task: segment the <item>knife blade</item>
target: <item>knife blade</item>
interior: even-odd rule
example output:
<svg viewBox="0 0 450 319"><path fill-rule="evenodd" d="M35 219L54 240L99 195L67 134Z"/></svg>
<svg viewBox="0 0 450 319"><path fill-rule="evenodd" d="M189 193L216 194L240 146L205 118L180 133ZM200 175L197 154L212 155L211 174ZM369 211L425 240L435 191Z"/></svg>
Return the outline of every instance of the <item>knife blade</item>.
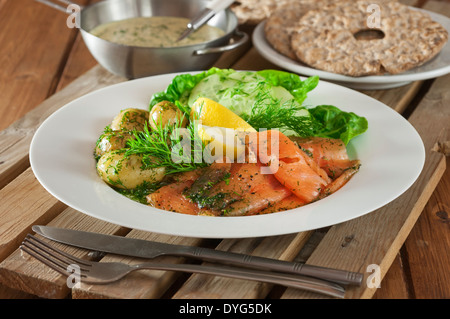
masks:
<svg viewBox="0 0 450 319"><path fill-rule="evenodd" d="M300 263L230 252L222 251L208 248L170 244L139 239L68 229L39 225L33 225L32 230L38 234L54 241L77 247L113 254L145 258L154 258L159 256L168 255L199 259L206 261L257 269L262 269L286 273L304 275L347 285L361 285L364 274L336 269L322 267Z"/></svg>

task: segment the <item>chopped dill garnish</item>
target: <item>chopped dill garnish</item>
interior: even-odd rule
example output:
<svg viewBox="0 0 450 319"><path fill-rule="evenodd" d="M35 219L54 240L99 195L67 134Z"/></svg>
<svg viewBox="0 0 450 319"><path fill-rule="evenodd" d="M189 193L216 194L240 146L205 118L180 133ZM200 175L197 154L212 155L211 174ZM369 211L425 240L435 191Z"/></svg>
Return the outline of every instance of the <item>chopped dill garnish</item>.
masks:
<svg viewBox="0 0 450 319"><path fill-rule="evenodd" d="M166 174L171 174L189 171L208 166L203 160L203 151L205 146L199 137L194 127L193 122L189 122L187 128L181 128L182 118L179 122L178 119L174 124L165 126L159 125L156 130L150 129L146 124L143 131L137 131L133 132L135 138L128 141L127 146L126 155L137 154L142 155L143 169L147 169L159 167L166 167Z"/></svg>
<svg viewBox="0 0 450 319"><path fill-rule="evenodd" d="M243 117L251 126L257 130L266 129L278 129L283 132L293 133L299 136L304 137L313 136L315 129L315 122L305 107L299 104L294 100L289 100L282 103L280 99L277 99L267 93L262 93L257 97L249 115Z"/></svg>
<svg viewBox="0 0 450 319"><path fill-rule="evenodd" d="M142 184L137 187L133 189L128 189L114 188L116 191L125 196L135 201L139 202L143 204L148 204L146 197L148 195L154 192L164 185L163 183L155 183L143 182Z"/></svg>

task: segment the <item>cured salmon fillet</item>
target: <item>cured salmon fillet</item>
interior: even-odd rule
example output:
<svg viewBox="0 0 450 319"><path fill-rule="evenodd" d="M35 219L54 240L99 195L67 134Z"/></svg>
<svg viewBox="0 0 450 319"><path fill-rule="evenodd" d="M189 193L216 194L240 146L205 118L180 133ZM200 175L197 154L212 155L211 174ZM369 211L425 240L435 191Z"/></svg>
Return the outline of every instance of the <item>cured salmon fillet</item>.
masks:
<svg viewBox="0 0 450 319"><path fill-rule="evenodd" d="M355 174L359 171L360 165L360 160L358 160L352 161L353 166L346 169L335 179L324 188L319 196L319 200L334 193L347 183L353 176Z"/></svg>
<svg viewBox="0 0 450 319"><path fill-rule="evenodd" d="M340 176L347 168L354 166L356 162L349 159L345 144L340 139L335 139L319 137L303 138L298 138L294 137L293 139L312 159L319 167L326 171L327 175L334 179Z"/></svg>
<svg viewBox="0 0 450 319"><path fill-rule="evenodd" d="M270 170L281 184L301 199L307 203L311 202L317 198L321 191L329 182L318 169L315 165L310 166L306 154L291 140L282 133L275 130L270 130L263 134L255 132L256 136L250 136L249 148L257 155L261 162L267 164Z"/></svg>
<svg viewBox="0 0 450 319"><path fill-rule="evenodd" d="M196 170L176 175L174 182L160 188L146 197L149 205L164 210L186 214L197 215L200 213L200 208L183 195L183 192L190 187L201 175L201 170Z"/></svg>
<svg viewBox="0 0 450 319"><path fill-rule="evenodd" d="M261 174L261 164L257 163L233 163L228 171L224 166L228 164L219 164L213 163L210 169L204 170L202 175L193 182L189 180L171 184L162 188L148 197L152 204L156 204L159 208L166 209L177 209L176 206L179 206L178 210L183 213L221 216L239 216L255 214L264 209L291 195L291 192L284 187L273 175L267 175ZM225 174L221 175L217 173L220 167L224 168ZM212 181L216 178L216 183L212 185L207 181ZM218 176L222 176L219 181Z"/></svg>
<svg viewBox="0 0 450 319"><path fill-rule="evenodd" d="M251 190L244 195L240 200L233 203L224 209L224 215L229 216L235 216L252 215L256 214L270 206L275 204L290 196L292 193L287 188L283 187L279 181L272 175L261 175L264 181L253 186Z"/></svg>
<svg viewBox="0 0 450 319"><path fill-rule="evenodd" d="M233 203L241 199L246 194L254 189L256 185L263 183L265 181L261 173L259 164L247 163L233 163L229 176L225 179L217 184L207 193L205 195L203 202L204 202L203 206L216 211L221 211L226 208L229 204Z"/></svg>
<svg viewBox="0 0 450 319"><path fill-rule="evenodd" d="M289 210L294 209L302 206L305 205L305 202L295 195L291 193L291 195L280 201L272 205L270 205L265 209L259 212L258 214L268 214Z"/></svg>
<svg viewBox="0 0 450 319"><path fill-rule="evenodd" d="M176 182L163 187L152 193L147 196L147 200L148 204L152 206L163 210L193 215L197 215L200 213L200 209L197 204L193 203L187 198L183 194L184 190L190 187L194 182L194 180L185 180L187 181Z"/></svg>

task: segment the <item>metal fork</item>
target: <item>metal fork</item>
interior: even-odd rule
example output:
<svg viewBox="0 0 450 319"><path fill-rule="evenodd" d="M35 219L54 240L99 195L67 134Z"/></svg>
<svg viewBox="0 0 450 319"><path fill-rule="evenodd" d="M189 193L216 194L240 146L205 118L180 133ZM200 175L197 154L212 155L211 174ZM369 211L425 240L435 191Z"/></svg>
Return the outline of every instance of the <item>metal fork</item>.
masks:
<svg viewBox="0 0 450 319"><path fill-rule="evenodd" d="M251 280L285 286L323 294L333 297L343 298L346 290L341 286L337 284L322 280L299 275L293 275L267 271L242 269L237 267L188 264L171 264L150 262L132 265L116 262L100 262L90 261L78 258L60 250L54 247L42 240L28 233L19 249L24 251L53 269L66 276L70 276L74 274L73 269L77 270L81 282L93 284L104 284L113 282L121 279L131 272L142 269L146 269L176 271L214 275L240 279Z"/></svg>

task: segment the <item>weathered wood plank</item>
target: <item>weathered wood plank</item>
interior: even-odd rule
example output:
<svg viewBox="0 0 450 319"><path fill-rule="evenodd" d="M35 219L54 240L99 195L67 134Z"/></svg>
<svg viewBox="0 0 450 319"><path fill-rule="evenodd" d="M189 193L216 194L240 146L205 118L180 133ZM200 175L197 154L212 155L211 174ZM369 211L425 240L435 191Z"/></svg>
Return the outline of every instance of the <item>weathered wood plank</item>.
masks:
<svg viewBox="0 0 450 319"><path fill-rule="evenodd" d="M0 10L2 10L2 8L7 1L8 0L0 0Z"/></svg>
<svg viewBox="0 0 450 319"><path fill-rule="evenodd" d="M0 132L0 187L4 186L16 176L18 176L28 164L28 153L33 134L46 118L58 109L76 98L86 94L94 90L114 84L123 81L124 79L109 73L98 65L76 80L70 85L48 99L4 130Z"/></svg>
<svg viewBox="0 0 450 319"><path fill-rule="evenodd" d="M251 48L248 52L239 59L233 66L234 69L239 70L254 70L269 69L282 70L281 68L271 63L262 57L255 48Z"/></svg>
<svg viewBox="0 0 450 319"><path fill-rule="evenodd" d="M450 298L450 288L448 284L450 281L449 264L450 266L450 234L449 230L450 222L450 206L442 204L449 202L448 198L450 194L450 158L447 158L447 168L446 173L443 177L412 231L405 244L405 249L408 257L407 261L411 276L411 284L414 291L414 298L419 299L446 299Z"/></svg>
<svg viewBox="0 0 450 319"><path fill-rule="evenodd" d="M0 299L36 299L37 297L33 295L29 294L26 293L19 290L12 289L1 284L0 285Z"/></svg>
<svg viewBox="0 0 450 319"><path fill-rule="evenodd" d="M443 153L447 158L447 169L436 190L424 210L407 240L404 249L408 257L407 261L410 272L410 279L415 298L421 299L426 298L450 298L449 276L450 254L448 248L450 244L449 219L450 208L443 203L449 203L450 191L450 162L448 148L450 144L450 118L447 112L439 116L447 116L447 123L443 126L438 138L438 142L433 146L433 151ZM431 105L441 98L448 111L449 96L448 91L448 83L439 78L434 89L431 89L425 101L426 105ZM422 8L450 16L450 3L446 1L427 1ZM426 119L421 119L422 125L427 125ZM428 125L435 125L430 118ZM430 106L429 112L435 112ZM418 116L426 116L424 112Z"/></svg>
<svg viewBox="0 0 450 319"><path fill-rule="evenodd" d="M0 75L0 85L2 97L0 101L0 131L21 117L54 92L55 86L59 78L61 65L64 65L71 44L74 40L77 30L67 28L66 23L67 15L34 1L23 0L1 2L0 19L0 44L0 64L2 68ZM86 1L80 1L82 5Z"/></svg>
<svg viewBox="0 0 450 319"><path fill-rule="evenodd" d="M80 34L78 34L76 38L72 48L69 56L63 70L57 86L55 91L58 92L78 78L93 68L98 65L96 61L87 48Z"/></svg>
<svg viewBox="0 0 450 319"><path fill-rule="evenodd" d="M225 299L231 298L242 299L260 299L266 297L273 285L257 282L198 274L191 276L173 297L176 299L200 299L204 298ZM229 239L223 240L217 249L222 250L284 260L292 261L313 232L302 232L302 233L271 237L240 239Z"/></svg>
<svg viewBox="0 0 450 319"><path fill-rule="evenodd" d="M65 298L69 296L71 291L67 284L66 277L51 269L39 261L18 249L16 249L13 253L0 264L0 281L3 285L44 298ZM32 224L47 224L51 226L89 231L108 234L122 235L129 231L125 228L102 221L96 219L80 213L71 208L67 208L52 221L37 221ZM61 249L80 258L90 258L87 250L71 247L61 244L52 243L56 247ZM17 238L22 240L26 234ZM28 232L32 233L31 229L28 228Z"/></svg>
<svg viewBox="0 0 450 319"><path fill-rule="evenodd" d="M388 271L380 286L376 291L372 299L410 299L412 293L408 284L408 280L403 263L401 252L396 257Z"/></svg>
<svg viewBox="0 0 450 319"><path fill-rule="evenodd" d="M418 81L404 86L387 90L360 90L360 92L370 96L391 107L400 113L404 112L410 103L416 96L420 90L424 83L424 81Z"/></svg>
<svg viewBox="0 0 450 319"><path fill-rule="evenodd" d="M16 132L9 135L5 134L0 134L1 137L0 142L0 190L27 168L29 167L28 149L29 149L30 138L28 135L28 143L24 143L23 140L27 138L26 134L20 132Z"/></svg>
<svg viewBox="0 0 450 319"><path fill-rule="evenodd" d="M10 253L16 249L27 232L31 231L31 226L36 223L45 223L49 221L65 208L65 206L48 193L39 183L34 176L30 168L12 182L0 191L0 218L1 222L0 227L0 261L6 258ZM26 198L22 194L27 194Z"/></svg>
<svg viewBox="0 0 450 319"><path fill-rule="evenodd" d="M157 298L161 297L182 273L176 272L153 270L142 270L142 271L131 273L125 279L106 285L91 285L81 283L80 287L74 287L72 297L79 299L103 299L107 298L120 299L134 299ZM164 235L160 234L134 230L132 230L126 237L176 244L198 246L202 245L203 239L197 238L192 238ZM121 262L129 264L141 263L150 260L144 259L110 255L106 255L101 262ZM155 258L155 262L172 263L180 263L186 260L184 258L171 256L162 256Z"/></svg>

